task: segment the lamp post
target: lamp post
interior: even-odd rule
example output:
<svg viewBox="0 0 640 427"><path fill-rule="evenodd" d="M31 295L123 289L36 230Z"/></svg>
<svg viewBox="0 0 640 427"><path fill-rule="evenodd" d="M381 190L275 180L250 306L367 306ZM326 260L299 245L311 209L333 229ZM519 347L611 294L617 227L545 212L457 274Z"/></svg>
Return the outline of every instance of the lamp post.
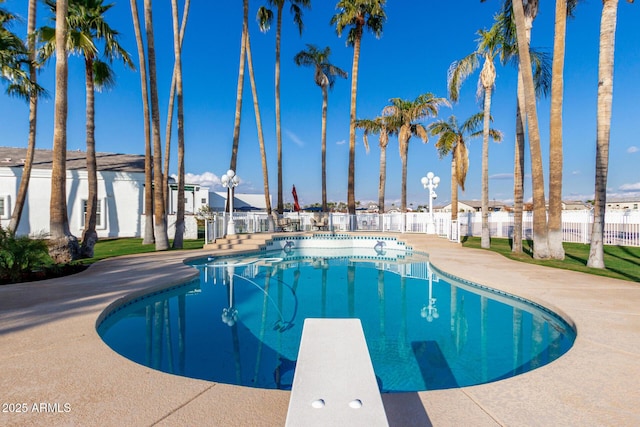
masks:
<svg viewBox="0 0 640 427"><path fill-rule="evenodd" d="M427 225L427 234L435 234L435 226L433 213L433 209L432 205L433 199L437 198L437 195L434 190L438 187L440 180L439 176L435 176L433 172L428 172L426 176L421 179L424 189L429 189L429 221Z"/></svg>
<svg viewBox="0 0 640 427"><path fill-rule="evenodd" d="M226 234L231 235L236 234L235 228L235 224L233 218L233 210L234 188L240 183L239 178L231 168L221 177L221 182L223 186L228 189L228 197L229 219L227 226Z"/></svg>

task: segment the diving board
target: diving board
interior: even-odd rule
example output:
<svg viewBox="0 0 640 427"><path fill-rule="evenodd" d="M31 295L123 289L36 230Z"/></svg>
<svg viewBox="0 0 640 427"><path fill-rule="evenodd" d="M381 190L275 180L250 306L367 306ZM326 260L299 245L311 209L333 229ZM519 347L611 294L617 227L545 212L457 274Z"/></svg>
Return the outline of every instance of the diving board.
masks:
<svg viewBox="0 0 640 427"><path fill-rule="evenodd" d="M286 421L287 427L340 426L365 426L369 427L388 426L387 420L361 324L360 319L305 319Z"/></svg>

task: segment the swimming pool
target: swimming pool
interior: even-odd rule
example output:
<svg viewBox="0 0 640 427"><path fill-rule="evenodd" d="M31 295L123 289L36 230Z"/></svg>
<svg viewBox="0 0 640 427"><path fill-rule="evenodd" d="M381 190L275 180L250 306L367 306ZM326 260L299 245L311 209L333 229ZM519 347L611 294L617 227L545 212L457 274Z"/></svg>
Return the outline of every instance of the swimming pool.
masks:
<svg viewBox="0 0 640 427"><path fill-rule="evenodd" d="M456 279L431 265L427 256L400 250L387 250L384 244L376 250L361 250L291 247L243 256L204 259L192 264L201 271L198 279L132 301L107 314L98 327L99 334L111 348L133 361L165 372L224 383L263 388L287 389L291 387L304 319L310 317L360 317L381 392L398 392L441 389L479 384L507 378L552 362L568 350L575 340L575 331L551 311L527 301Z"/></svg>

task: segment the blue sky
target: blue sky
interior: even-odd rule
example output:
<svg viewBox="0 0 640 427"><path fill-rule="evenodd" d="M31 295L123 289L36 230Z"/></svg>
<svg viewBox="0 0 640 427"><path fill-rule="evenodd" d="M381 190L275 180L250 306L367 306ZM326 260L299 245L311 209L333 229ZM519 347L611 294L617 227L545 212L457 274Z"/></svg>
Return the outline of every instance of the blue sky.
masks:
<svg viewBox="0 0 640 427"><path fill-rule="evenodd" d="M387 20L381 39L365 33L361 49L357 110L358 119L377 116L392 97L412 99L427 91L446 98L446 76L449 65L476 49L476 30L490 27L502 0L465 1L462 8L455 2L395 0L387 2ZM242 1L229 2L192 2L183 48L186 160L188 180L220 191L219 177L227 170L231 152L242 17ZM332 63L351 73L353 51L328 23L335 12L335 1L315 1L304 17L305 28L301 38L287 10L283 19L281 88L285 203L292 201L291 186L295 184L302 205L321 201L320 137L321 133L321 92L313 80L313 69L297 67L291 58L309 43L332 48ZM585 200L593 197L595 160L597 69L601 1L587 0L581 3L567 29L564 112L564 199ZM640 50L637 46L640 6L620 0L616 38L615 72L608 189L609 197L625 198L640 197L640 141L637 136L640 92ZM143 154L144 146L139 74L116 63L117 87L96 95L96 142L98 151ZM498 66L492 108L493 126L505 134L502 144L490 143L490 200L512 201L515 110L515 68ZM267 151L271 193L276 203L277 183L274 101L274 66L275 28L263 35L253 17L264 1L250 0L251 43ZM329 201L346 201L349 125L350 79L337 81L329 97L327 149ZM413 137L409 150L408 175L408 204L427 204L427 191L423 189L419 179L431 170L442 178L436 204L450 201L450 158L439 159L432 139L426 144ZM259 193L263 187L258 141L248 75L245 81L241 134L237 172L242 182L237 191ZM173 57L170 2L155 2L154 6L155 36L163 141ZM71 57L69 75L68 149L85 150L83 59ZM8 97L0 94L0 145L26 147L28 132L28 105L20 100ZM379 152L376 136L370 140L371 150L367 155L358 132L356 159L356 199L364 203L377 199ZM39 103L37 147L52 148L54 69L53 60L40 74L40 83L51 92L51 98ZM109 23L121 33L120 41L138 64L129 1L117 0L107 15ZM542 2L532 32L532 46L552 52L554 2ZM440 111L439 119L455 114L461 121L480 110L476 95L477 73L465 81L458 104ZM460 199L479 199L481 195L481 139L470 140L470 165L466 192L460 194ZM401 168L396 139L388 147L386 203L399 205ZM548 153L549 99L542 99L537 103L546 175ZM3 7L24 17L25 22L12 29L22 36L26 31L27 1L8 0ZM38 11L39 25L49 23L50 14L41 4ZM174 149L170 174L177 172ZM530 179L526 181L525 197L530 198Z"/></svg>

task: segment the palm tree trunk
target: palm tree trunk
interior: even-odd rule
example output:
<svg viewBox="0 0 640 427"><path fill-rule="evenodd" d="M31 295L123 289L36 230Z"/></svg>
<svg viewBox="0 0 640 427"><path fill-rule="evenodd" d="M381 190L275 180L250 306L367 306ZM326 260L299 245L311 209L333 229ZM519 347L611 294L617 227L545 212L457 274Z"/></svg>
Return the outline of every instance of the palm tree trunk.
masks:
<svg viewBox="0 0 640 427"><path fill-rule="evenodd" d="M516 22L520 68L522 72L525 96L526 112L530 146L532 174L533 202L534 208L533 229L534 259L549 259L548 237L543 168L540 144L540 137L536 106L536 102L529 48L526 37L524 13L522 2L518 0L513 2L513 11Z"/></svg>
<svg viewBox="0 0 640 427"><path fill-rule="evenodd" d="M451 221L457 221L458 217L458 186L459 184L457 180L457 171L456 156L454 152L452 152L451 171ZM455 150L459 149L457 144Z"/></svg>
<svg viewBox="0 0 640 427"><path fill-rule="evenodd" d="M175 83L175 87L177 98L177 121L178 143L178 183L177 206L175 229L175 234L173 244L173 249L182 249L184 236L185 224L185 174L184 151L185 147L184 134L183 88L182 75L181 53L182 39L184 32L180 32L178 25L178 9L177 0L172 0L172 15L174 38L174 47L175 63L174 67ZM167 160L169 156L168 148L165 153ZM168 164L165 167L165 173L168 174ZM185 19L182 29L187 24ZM168 190L164 195L168 198ZM167 188L168 184L162 187ZM164 183L168 183L167 179Z"/></svg>
<svg viewBox="0 0 640 427"><path fill-rule="evenodd" d="M137 0L130 0L133 24L139 60L142 99L143 103L145 145L145 173L144 204L145 226L142 244L151 244L155 243L154 229L153 224L153 208L154 204L153 197L152 172L152 154L151 143L150 112L147 76L146 59L137 5Z"/></svg>
<svg viewBox="0 0 640 427"><path fill-rule="evenodd" d="M352 69L352 82L351 87L349 137L349 152L348 175L348 186L347 203L348 213L354 216L356 212L355 195L355 132L356 108L357 86L359 62L360 51L362 31L362 25L357 25L355 32L356 32L355 39L353 43L354 51Z"/></svg>
<svg viewBox="0 0 640 427"><path fill-rule="evenodd" d="M404 136L398 136L403 140L399 142L401 153L402 172L401 173L402 177L401 182L401 211L403 214L406 213L406 200L407 192L406 188L407 180L408 141L408 137L406 141Z"/></svg>
<svg viewBox="0 0 640 427"><path fill-rule="evenodd" d="M323 99L322 106L322 135L321 150L322 184L322 212L328 212L327 203L327 184L326 161L326 143L327 121L328 95L328 90L326 85L322 85L322 95Z"/></svg>
<svg viewBox="0 0 640 427"><path fill-rule="evenodd" d="M608 173L608 165L613 86L613 76L615 36L618 0L603 0L600 34L598 98L597 125L596 159L594 220L591 237L590 251L587 266L594 268L605 268L603 243L606 207L606 188Z"/></svg>
<svg viewBox="0 0 640 427"><path fill-rule="evenodd" d="M37 80L37 76L35 64L36 58L36 4L36 0L29 0L28 12L27 29L29 60L29 69L30 81L32 85L29 98L29 131L27 151L19 188L17 194L14 208L8 228L9 232L16 232L18 228L26 199L34 157L36 140L37 110L37 92L35 88Z"/></svg>
<svg viewBox="0 0 640 427"><path fill-rule="evenodd" d="M378 200L378 205L380 214L384 213L385 207L385 200L386 178L386 151L387 145L380 145L380 170L379 177Z"/></svg>
<svg viewBox="0 0 640 427"><path fill-rule="evenodd" d="M165 250L169 248L163 191L164 180L162 170L162 150L160 134L160 127L159 106L157 89L156 66L155 51L153 29L152 7L151 0L144 0L145 22L145 26L147 38L147 55L149 63L149 78L151 101L152 133L153 137L153 164L154 192L154 209L156 250Z"/></svg>
<svg viewBox="0 0 640 427"><path fill-rule="evenodd" d="M86 90L86 156L88 191L85 219L85 227L82 238L81 251L81 256L85 258L93 258L93 249L98 238L96 230L96 219L98 198L97 197L97 170L95 144L95 99L93 67L93 60L86 57L85 62Z"/></svg>
<svg viewBox="0 0 640 427"><path fill-rule="evenodd" d="M524 121L526 118L524 100L524 90L521 71L518 66L517 102L516 115L516 135L514 155L514 226L512 240L512 252L520 254L524 251L522 245L523 235L522 225L523 219L524 181L524 160L525 144Z"/></svg>
<svg viewBox="0 0 640 427"><path fill-rule="evenodd" d="M482 157L482 195L481 199L482 219L481 244L481 248L490 248L490 234L488 217L489 215L489 208L488 203L489 199L488 166L488 159L490 115L490 111L492 90L492 85L488 86L485 86L484 103L484 123L483 134ZM488 60L485 64L489 64Z"/></svg>
<svg viewBox="0 0 640 427"><path fill-rule="evenodd" d="M55 31L56 47L56 87L54 105L54 126L50 210L50 239L49 254L56 263L64 263L76 259L79 251L78 243L76 237L71 234L69 226L67 213L66 182L67 117L68 107L67 94L68 72L68 61L66 43L68 32L67 20L68 0L58 0L56 8L56 27Z"/></svg>
<svg viewBox="0 0 640 427"><path fill-rule="evenodd" d="M243 27L241 39L241 48L239 66L237 87L236 106L234 122L232 153L230 164L230 169L236 171L238 150L240 134L240 129L242 106L243 91L245 67L246 49L246 40L248 36L248 0L243 0Z"/></svg>
<svg viewBox="0 0 640 427"><path fill-rule="evenodd" d="M246 40L246 46L247 62L251 86L253 98L253 102L256 120L256 124L261 155L261 159L263 172L263 180L266 210L269 222L269 231L273 231L273 225L271 221L271 215L272 211L270 199L270 194L268 176L267 160L261 118L258 100L258 96L253 67L249 36L247 33Z"/></svg>
<svg viewBox="0 0 640 427"><path fill-rule="evenodd" d="M170 163L170 153L172 134L173 115L174 109L174 104L176 89L176 82L177 64L174 64L170 89L169 101L165 131L165 146L164 171L167 177L169 173ZM180 49L182 46L186 26L190 4L190 0L185 1L183 16L179 32L179 41ZM169 180L167 179L163 188L163 196L167 204L167 210L169 206Z"/></svg>
<svg viewBox="0 0 640 427"><path fill-rule="evenodd" d="M281 124L280 93L280 54L281 38L282 16L282 12L284 1L283 1L278 4L277 16L275 66L275 107L276 129L277 148L278 188L277 211L280 215L283 211L283 187L282 164L282 147Z"/></svg>
<svg viewBox="0 0 640 427"><path fill-rule="evenodd" d="M563 246L562 219L562 177L563 155L562 118L563 90L563 77L565 50L566 20L567 7L566 0L556 0L556 10L554 40L551 99L550 136L549 187L549 204L548 237L550 258L562 260L565 255Z"/></svg>

